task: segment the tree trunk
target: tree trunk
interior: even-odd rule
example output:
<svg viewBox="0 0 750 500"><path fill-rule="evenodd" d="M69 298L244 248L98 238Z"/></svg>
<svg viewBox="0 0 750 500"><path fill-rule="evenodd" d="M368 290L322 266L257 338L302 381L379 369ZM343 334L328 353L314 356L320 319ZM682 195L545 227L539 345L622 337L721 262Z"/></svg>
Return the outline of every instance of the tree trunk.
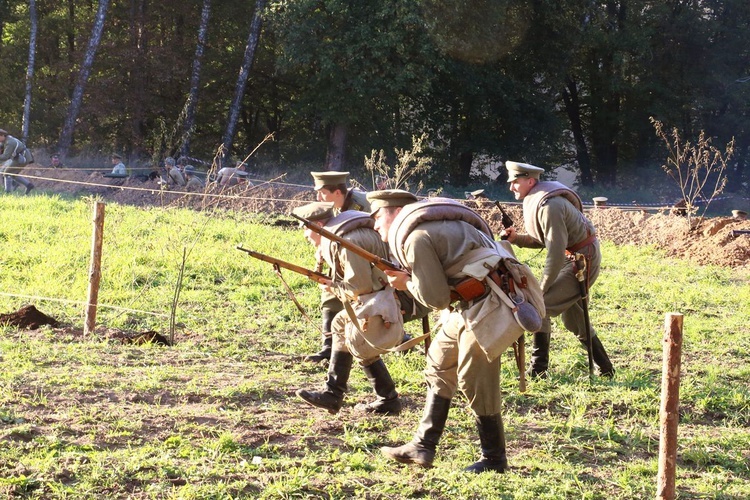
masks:
<svg viewBox="0 0 750 500"><path fill-rule="evenodd" d="M75 0L68 0L68 25L66 34L68 47L68 61L72 66L75 62L76 40L74 26L76 26L75 11Z"/></svg>
<svg viewBox="0 0 750 500"><path fill-rule="evenodd" d="M347 139L348 129L346 125L342 123L336 123L331 126L329 134L325 168L327 170L340 171L344 169L345 161L345 152Z"/></svg>
<svg viewBox="0 0 750 500"><path fill-rule="evenodd" d="M593 186L593 179L591 171L591 161L583 130L581 112L578 89L575 81L568 77L562 93L567 116L568 116L576 147L576 158L579 168L581 176L581 184L584 186Z"/></svg>
<svg viewBox="0 0 750 500"><path fill-rule="evenodd" d="M142 152L145 132L145 111L144 107L146 103L145 88L146 57L149 42L146 27L146 18L147 0L131 0L131 26L130 31L133 59L130 77L130 90L132 98L131 138L133 151L137 157Z"/></svg>
<svg viewBox="0 0 750 500"><path fill-rule="evenodd" d="M81 106L83 98L83 94L92 68L96 53L100 43L105 21L107 11L109 4L109 0L99 0L99 5L94 22L90 39L72 96L70 105L62 128L58 149L60 154L64 156L67 152L71 145L75 125Z"/></svg>
<svg viewBox="0 0 750 500"><path fill-rule="evenodd" d="M195 121L195 112L197 104L201 70L201 62L204 52L206 42L208 26L210 16L211 0L203 0L203 4L198 34L198 41L195 52L193 62L190 86L188 97L184 127L184 140L181 149L184 156L190 156L190 143Z"/></svg>
<svg viewBox="0 0 750 500"><path fill-rule="evenodd" d="M236 85L235 92L229 111L225 133L223 139L223 150L222 163L227 166L230 156L233 142L236 130L237 123L249 73L252 66L261 31L262 21L262 12L266 4L266 0L256 0L256 4L253 18L242 63Z"/></svg>
<svg viewBox="0 0 750 500"><path fill-rule="evenodd" d="M26 77L25 96L22 123L22 141L27 144L30 124L29 123L31 106L32 88L34 75L36 48L36 42L38 27L38 23L36 7L36 0L29 0L30 29L30 35L28 63Z"/></svg>

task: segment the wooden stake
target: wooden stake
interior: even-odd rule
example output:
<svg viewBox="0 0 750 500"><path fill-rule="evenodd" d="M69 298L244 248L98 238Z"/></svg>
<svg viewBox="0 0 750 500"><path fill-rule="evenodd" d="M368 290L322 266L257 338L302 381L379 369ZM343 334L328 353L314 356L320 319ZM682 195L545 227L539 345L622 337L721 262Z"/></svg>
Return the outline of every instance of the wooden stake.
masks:
<svg viewBox="0 0 750 500"><path fill-rule="evenodd" d="M85 314L84 337L95 331L99 289L101 274L101 261L105 205L103 202L96 202L94 206L94 228L92 240L89 276L88 296Z"/></svg>
<svg viewBox="0 0 750 500"><path fill-rule="evenodd" d="M679 419L679 394L682 340L683 336L683 315L678 313L668 313L665 318L665 332L663 340L663 364L661 398L660 415L660 440L656 499L662 500L673 500L675 496L675 478L676 468L677 434Z"/></svg>

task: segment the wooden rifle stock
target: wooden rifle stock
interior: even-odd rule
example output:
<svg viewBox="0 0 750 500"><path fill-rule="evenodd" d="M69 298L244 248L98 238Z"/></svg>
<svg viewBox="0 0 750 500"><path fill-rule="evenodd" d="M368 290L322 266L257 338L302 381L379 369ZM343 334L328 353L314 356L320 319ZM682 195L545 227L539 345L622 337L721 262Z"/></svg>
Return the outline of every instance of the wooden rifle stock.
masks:
<svg viewBox="0 0 750 500"><path fill-rule="evenodd" d="M499 201L494 201L495 205L500 211L502 216L501 223L504 228L508 228L514 225L514 221L504 209ZM507 236L503 235L500 239L502 240L506 240Z"/></svg>
<svg viewBox="0 0 750 500"><path fill-rule="evenodd" d="M363 258L371 263L377 268L383 271L405 271L399 265L370 252L363 248L339 236L316 224L306 219L295 214L291 215L304 224L307 228L320 235L330 240L337 242L344 248Z"/></svg>
<svg viewBox="0 0 750 500"><path fill-rule="evenodd" d="M267 255L244 248L241 246L236 246L237 249L244 252L257 259L271 264L279 268L283 268L305 276L311 280L315 281L322 284L326 284L330 283L330 278L322 273L311 270Z"/></svg>

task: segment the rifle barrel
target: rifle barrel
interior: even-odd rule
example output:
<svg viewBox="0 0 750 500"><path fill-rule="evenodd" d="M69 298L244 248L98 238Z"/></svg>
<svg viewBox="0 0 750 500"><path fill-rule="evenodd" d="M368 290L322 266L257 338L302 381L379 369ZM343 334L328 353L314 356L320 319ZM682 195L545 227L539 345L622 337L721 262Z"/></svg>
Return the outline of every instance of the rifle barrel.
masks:
<svg viewBox="0 0 750 500"><path fill-rule="evenodd" d="M280 259L247 249L239 245L235 248L246 253L257 259L294 272L301 274L318 283L328 283L331 279L324 274L284 261Z"/></svg>
<svg viewBox="0 0 750 500"><path fill-rule="evenodd" d="M337 242L343 247L349 250L372 263L376 267L384 271L390 270L399 271L403 271L403 268L399 265L370 252L367 250L347 240L308 220L295 214L291 214L311 230L330 240Z"/></svg>

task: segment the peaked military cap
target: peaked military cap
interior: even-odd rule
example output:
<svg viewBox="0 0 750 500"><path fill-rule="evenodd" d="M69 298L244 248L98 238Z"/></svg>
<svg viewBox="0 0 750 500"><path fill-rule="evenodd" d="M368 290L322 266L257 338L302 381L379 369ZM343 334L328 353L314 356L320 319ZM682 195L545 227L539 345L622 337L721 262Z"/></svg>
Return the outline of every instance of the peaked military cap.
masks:
<svg viewBox="0 0 750 500"><path fill-rule="evenodd" d="M113 153L111 156L111 158L118 159L122 159L122 156L118 153Z"/></svg>
<svg viewBox="0 0 750 500"><path fill-rule="evenodd" d="M333 207L334 207L333 203L319 202L315 202L297 207L291 211L293 214L310 221L324 221L334 217Z"/></svg>
<svg viewBox="0 0 750 500"><path fill-rule="evenodd" d="M480 197L484 196L484 189L481 189L470 192L469 194L474 197Z"/></svg>
<svg viewBox="0 0 750 500"><path fill-rule="evenodd" d="M3 129L0 129L0 135L5 136L9 135L7 131Z"/></svg>
<svg viewBox="0 0 750 500"><path fill-rule="evenodd" d="M540 176L544 169L529 164L510 161L506 161L505 165L508 172L508 183L519 178L532 178L539 179Z"/></svg>
<svg viewBox="0 0 750 500"><path fill-rule="evenodd" d="M314 187L316 191L327 185L335 185L346 184L350 172L328 171L323 172L310 172L315 182Z"/></svg>
<svg viewBox="0 0 750 500"><path fill-rule="evenodd" d="M169 165L174 166L175 164L175 159L172 157L166 157L164 161L165 165Z"/></svg>
<svg viewBox="0 0 750 500"><path fill-rule="evenodd" d="M368 192L366 196L371 205L371 214L375 214L380 208L391 207L402 207L415 202L418 201L417 196L405 190L397 189L389 189L387 190L383 190Z"/></svg>
<svg viewBox="0 0 750 500"><path fill-rule="evenodd" d="M186 173L193 174L195 173L195 167L192 165L186 165L184 169L185 174Z"/></svg>

